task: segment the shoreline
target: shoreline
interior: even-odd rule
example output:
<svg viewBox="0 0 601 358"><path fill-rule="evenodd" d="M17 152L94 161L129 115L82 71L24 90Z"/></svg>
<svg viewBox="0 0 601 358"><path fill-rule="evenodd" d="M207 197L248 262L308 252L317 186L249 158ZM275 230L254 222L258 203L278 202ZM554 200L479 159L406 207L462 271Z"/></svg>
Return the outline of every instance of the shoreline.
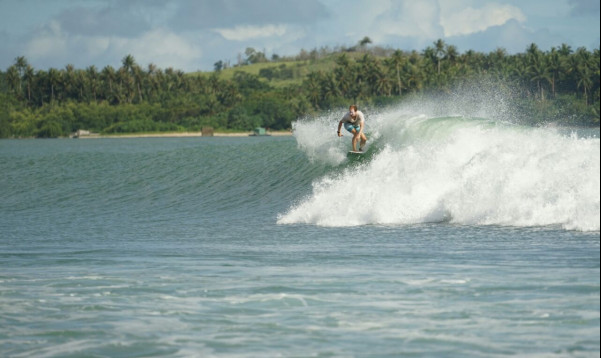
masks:
<svg viewBox="0 0 601 358"><path fill-rule="evenodd" d="M109 134L107 135L92 133L88 135L83 135L76 137L70 137L76 139L84 139L107 138L164 138L203 137L201 132L167 132L163 133L143 133L135 134L137 133L125 134ZM206 138L213 137L252 137L254 132L214 132L212 136L205 136ZM293 135L291 131L275 131L273 132L268 132L267 134L259 137L276 136L291 136Z"/></svg>

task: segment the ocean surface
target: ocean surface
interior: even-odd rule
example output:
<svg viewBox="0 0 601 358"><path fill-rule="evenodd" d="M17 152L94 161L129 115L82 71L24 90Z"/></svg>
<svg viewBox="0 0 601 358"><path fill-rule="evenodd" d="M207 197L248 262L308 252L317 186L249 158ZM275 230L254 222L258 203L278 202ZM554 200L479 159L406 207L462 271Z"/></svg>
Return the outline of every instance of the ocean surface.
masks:
<svg viewBox="0 0 601 358"><path fill-rule="evenodd" d="M487 117L423 113L411 107L368 113L368 149L362 157L347 157L351 136L335 137L339 113L295 122L292 137L0 140L0 357L599 357L600 347L600 150L599 131L528 127Z"/></svg>

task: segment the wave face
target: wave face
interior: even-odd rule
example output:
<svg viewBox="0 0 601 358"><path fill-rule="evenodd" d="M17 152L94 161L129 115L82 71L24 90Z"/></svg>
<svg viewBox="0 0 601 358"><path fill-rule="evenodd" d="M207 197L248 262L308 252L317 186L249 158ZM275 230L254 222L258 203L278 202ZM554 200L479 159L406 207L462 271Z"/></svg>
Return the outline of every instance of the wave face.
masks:
<svg viewBox="0 0 601 358"><path fill-rule="evenodd" d="M345 153L351 147L349 134L339 140L333 139L340 113L294 123L294 132L299 148L314 162L322 162L334 166L334 170L313 182L312 193L279 217L279 224L302 223L336 227L364 225L399 225L434 222L447 222L464 225L542 226L560 226L569 230L598 231L600 219L600 143L597 129L585 133L568 132L557 128L536 128L522 126L503 119L511 117L511 107L499 102L492 109L451 100L446 103L416 103L369 115L366 126L369 139L367 152L361 162L349 163ZM470 110L468 114L455 112L462 106Z"/></svg>

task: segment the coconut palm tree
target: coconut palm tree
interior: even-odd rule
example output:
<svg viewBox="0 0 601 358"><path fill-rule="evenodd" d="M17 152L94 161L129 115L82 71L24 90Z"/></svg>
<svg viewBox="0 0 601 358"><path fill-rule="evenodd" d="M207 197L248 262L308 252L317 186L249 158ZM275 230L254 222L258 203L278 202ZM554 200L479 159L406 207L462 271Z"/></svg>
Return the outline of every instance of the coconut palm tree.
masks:
<svg viewBox="0 0 601 358"><path fill-rule="evenodd" d="M321 97L321 92L319 82L319 76L317 72L311 72L303 82L303 87L307 94L307 98L313 107L319 109L319 105Z"/></svg>
<svg viewBox="0 0 601 358"><path fill-rule="evenodd" d="M583 89L583 96L585 100L585 105L589 106L588 105L588 93L591 88L593 83L591 77L591 72L588 66L582 66L578 67L577 72L577 79L578 77L577 87Z"/></svg>
<svg viewBox="0 0 601 358"><path fill-rule="evenodd" d="M394 68L396 75L398 94L400 96L402 96L402 90L403 86L401 76L401 68L405 65L406 60L402 51L396 50L390 58L390 67Z"/></svg>
<svg viewBox="0 0 601 358"><path fill-rule="evenodd" d="M125 89L125 93L126 97L128 103L132 103L135 91L136 86L135 73L134 69L137 65L134 58L131 54L127 54L122 60L122 66L117 73L120 80L120 84Z"/></svg>
<svg viewBox="0 0 601 358"><path fill-rule="evenodd" d="M51 98L50 96L51 103L53 103L55 99L55 90L57 89L61 82L61 78L62 74L61 72L54 68L50 68L48 72L48 81L50 86Z"/></svg>
<svg viewBox="0 0 601 358"><path fill-rule="evenodd" d="M550 75L550 82L552 94L553 97L556 97L556 83L559 79L561 74L564 72L564 68L560 53L556 48L552 48L548 56L548 68Z"/></svg>
<svg viewBox="0 0 601 358"><path fill-rule="evenodd" d="M66 98L73 98L77 97L73 93L75 87L75 70L74 65L69 64L65 67L62 78L62 83Z"/></svg>
<svg viewBox="0 0 601 358"><path fill-rule="evenodd" d="M118 97L115 95L114 86L116 79L116 74L115 69L111 66L106 65L102 70L100 76L101 81L104 85L104 90L103 88L104 95L103 97L110 102L111 102Z"/></svg>
<svg viewBox="0 0 601 358"><path fill-rule="evenodd" d="M434 54L437 61L437 71L438 75L440 75L441 69L441 61L444 57L446 54L445 43L442 39L438 39L434 44Z"/></svg>
<svg viewBox="0 0 601 358"><path fill-rule="evenodd" d="M22 81L26 70L29 65L28 62L24 56L20 56L15 59L15 65L14 65L19 75L18 88L19 93L21 93L22 89Z"/></svg>
<svg viewBox="0 0 601 358"><path fill-rule="evenodd" d="M363 50L365 49L367 45L372 43L372 40L367 36L366 36L361 40L360 40L358 44L361 50Z"/></svg>
<svg viewBox="0 0 601 358"><path fill-rule="evenodd" d="M23 78L26 83L27 89L27 96L28 102L31 102L31 95L33 83L35 80L35 72L32 66L28 65L27 65L25 69L24 75Z"/></svg>
<svg viewBox="0 0 601 358"><path fill-rule="evenodd" d="M141 102L143 101L142 89L141 88L145 77L144 75L144 71L137 65L136 65L132 67L133 75L138 94L138 101Z"/></svg>
<svg viewBox="0 0 601 358"><path fill-rule="evenodd" d="M529 75L532 82L536 82L537 86L537 92L539 92L541 100L544 100L544 87L541 81L546 81L550 82L550 75L548 66L542 53L538 48L536 44L532 43L527 50L527 74Z"/></svg>
<svg viewBox="0 0 601 358"><path fill-rule="evenodd" d="M16 66L12 64L7 70L6 75L6 79L10 89L18 98L19 95L20 77Z"/></svg>
<svg viewBox="0 0 601 358"><path fill-rule="evenodd" d="M95 103L97 102L97 92L99 84L99 77L97 69L93 64L86 69L87 81L89 83L93 98Z"/></svg>
<svg viewBox="0 0 601 358"><path fill-rule="evenodd" d="M343 97L349 98L353 87L355 84L357 75L354 67L346 54L343 54L336 58L335 62L337 65L334 70L334 74L336 81L338 84L338 89Z"/></svg>

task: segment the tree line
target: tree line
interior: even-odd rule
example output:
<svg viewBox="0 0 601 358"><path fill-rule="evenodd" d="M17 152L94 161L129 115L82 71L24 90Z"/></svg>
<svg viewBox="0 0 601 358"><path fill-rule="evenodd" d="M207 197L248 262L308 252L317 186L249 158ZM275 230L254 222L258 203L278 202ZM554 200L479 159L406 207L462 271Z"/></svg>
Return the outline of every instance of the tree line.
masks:
<svg viewBox="0 0 601 358"><path fill-rule="evenodd" d="M145 69L137 64L132 55L124 56L119 68L106 66L100 70L93 65L81 70L69 65L62 69L35 70L22 55L5 71L0 71L0 137L52 137L67 136L80 128L105 133L198 130L207 125L219 130L249 130L257 126L279 130L290 129L292 120L321 111L347 106L351 102L364 106L391 104L415 94L442 95L452 92L457 85L477 79L488 79L497 86L520 89L512 92L515 101L527 111L531 122L559 121L564 124L599 126L600 68L599 48L589 52L586 48L573 49L565 44L543 52L533 43L522 53L510 55L503 48L486 54L470 50L460 55L456 47L439 40L420 52L367 47L371 40L366 37L355 47L333 51L301 51L302 60L274 56L269 61L263 53L247 48L247 59L236 66L234 75L228 79L222 78L223 61L216 63L214 72L206 73L187 73L170 68L164 70L151 63ZM333 61L332 69L315 71L301 77L292 67L308 62ZM273 66L262 68L256 76L244 68L260 62L271 62ZM286 86L274 85L276 80L295 80Z"/></svg>
<svg viewBox="0 0 601 358"><path fill-rule="evenodd" d="M574 51L566 44L545 51L540 50L536 44L531 44L524 53L510 55L502 48L487 54L471 51L459 54L455 46L446 44L441 39L420 53L416 51L406 52L397 49L384 57L378 58L367 52L354 61L344 53L336 58L336 68L330 72L315 72L310 74L304 82L305 95L313 108L328 108L340 98L357 100L363 98L383 99L402 96L410 93L425 92L442 94L451 92L460 84L478 80L487 79L496 86L512 90L513 99L531 106L530 116L532 121L558 120L580 125L599 125L600 69L599 48L591 52L582 47ZM572 118L560 118L569 112ZM541 113L540 108L547 109Z"/></svg>

